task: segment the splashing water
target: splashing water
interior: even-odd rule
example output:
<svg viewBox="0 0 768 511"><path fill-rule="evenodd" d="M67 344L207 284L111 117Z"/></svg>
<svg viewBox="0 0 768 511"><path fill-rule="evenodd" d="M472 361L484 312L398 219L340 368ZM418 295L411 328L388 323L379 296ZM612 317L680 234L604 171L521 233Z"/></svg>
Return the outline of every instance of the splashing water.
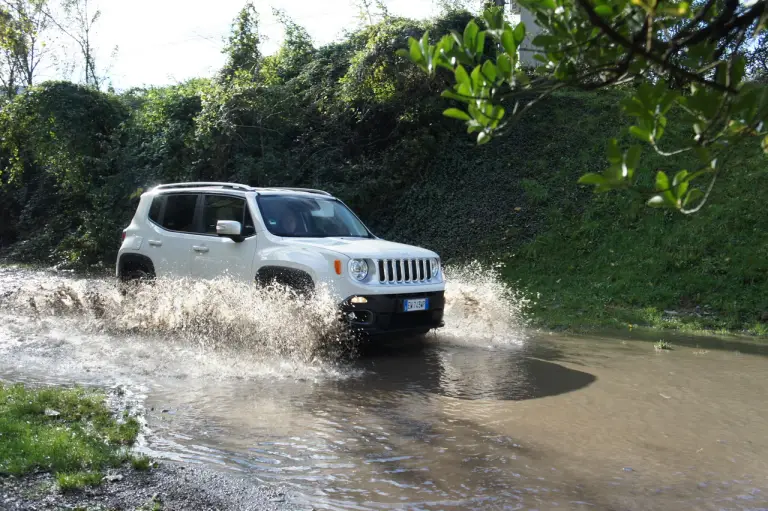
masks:
<svg viewBox="0 0 768 511"><path fill-rule="evenodd" d="M28 334L36 328L43 334L36 361L44 364L46 359L94 369L100 364L116 366L123 363L141 372L160 372L183 375L193 373L208 376L287 376L313 379L330 376L336 378L348 376L348 371L338 363L355 354L356 340L344 328L332 297L321 288L311 299L299 299L289 290L277 287L268 289L226 279L207 281L159 279L149 285L120 284L113 279L66 278L43 272L1 270L0 275L0 310L6 324L0 338L13 338ZM497 271L474 263L464 266L447 268L445 327L432 337L433 341L489 346L520 344L523 338L523 320L526 301L502 281ZM23 351L27 361L33 351L28 343Z"/></svg>
<svg viewBox="0 0 768 511"><path fill-rule="evenodd" d="M309 361L318 357L334 359L353 348L353 338L344 330L331 296L321 288L310 300L298 297L288 289L279 287L263 288L227 279L204 281L159 279L151 284L120 284L109 280L55 279L51 283L35 279L6 296L1 303L17 311L31 312L39 316L60 315L79 318L88 330L116 334L164 334L212 351L243 351L263 356Z"/></svg>
<svg viewBox="0 0 768 511"><path fill-rule="evenodd" d="M525 313L530 302L523 294L513 289L502 280L497 267L487 267L475 261L468 264L459 266L447 266L445 270L447 282L446 291L445 328L440 331L440 337L448 337L452 340L470 344L487 344L492 345L521 344L524 339Z"/></svg>

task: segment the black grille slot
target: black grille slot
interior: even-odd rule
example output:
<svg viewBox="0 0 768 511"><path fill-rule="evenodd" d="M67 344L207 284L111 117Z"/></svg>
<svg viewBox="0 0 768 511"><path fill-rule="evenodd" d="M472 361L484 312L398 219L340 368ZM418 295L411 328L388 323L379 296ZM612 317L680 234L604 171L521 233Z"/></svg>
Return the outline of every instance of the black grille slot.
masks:
<svg viewBox="0 0 768 511"><path fill-rule="evenodd" d="M431 267L429 259L384 259L375 261L378 274L378 279L380 283L391 284L400 283L407 284L428 282L432 282Z"/></svg>

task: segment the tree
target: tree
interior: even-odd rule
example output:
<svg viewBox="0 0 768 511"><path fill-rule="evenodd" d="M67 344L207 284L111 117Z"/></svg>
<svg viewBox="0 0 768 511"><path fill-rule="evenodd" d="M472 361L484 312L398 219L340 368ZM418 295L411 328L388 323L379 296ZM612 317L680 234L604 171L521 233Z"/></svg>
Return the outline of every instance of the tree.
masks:
<svg viewBox="0 0 768 511"><path fill-rule="evenodd" d="M315 50L312 41L311 37L304 27L300 26L281 10L273 9L273 15L284 28L284 38L280 48L276 54L264 58L261 67L261 73L268 85L285 82L297 76L311 60Z"/></svg>
<svg viewBox="0 0 768 511"><path fill-rule="evenodd" d="M101 16L101 10L93 7L89 0L62 0L61 5L64 17L60 20L48 10L46 12L48 19L65 35L75 42L82 58L82 64L85 84L97 88L101 85L103 77L97 70L95 55L96 50L93 43L93 39L96 25Z"/></svg>
<svg viewBox="0 0 768 511"><path fill-rule="evenodd" d="M17 86L21 85L29 87L33 84L36 72L47 51L43 38L50 22L44 11L48 0L1 0L0 5L0 52L2 52L2 72L0 76L6 93L10 98L15 94Z"/></svg>
<svg viewBox="0 0 768 511"><path fill-rule="evenodd" d="M754 42L753 46L747 53L747 69L750 76L753 80L768 84L768 31L763 31Z"/></svg>
<svg viewBox="0 0 768 511"><path fill-rule="evenodd" d="M768 154L768 87L749 78L747 56L751 50L758 55L751 66L758 71L768 17L767 0L746 3L735 0L701 0L692 4L679 0L520 0L521 5L533 14L542 32L532 40L538 51L535 58L542 64L532 73L520 68L518 50L526 35L527 27L522 23L514 27L505 21L501 8L488 8L479 22L470 20L462 34L453 31L432 45L427 32L419 39L409 38L409 49L399 51L432 77L441 69L449 71L452 87L441 94L464 107L448 109L443 114L462 121L482 145L511 127L511 121L524 114L538 102L562 87L577 87L590 90L623 85L631 90L621 107L634 121L628 132L642 143L623 149L615 139L608 141L608 167L604 172L582 175L580 183L594 186L597 192L639 187L643 146L663 156L690 155L691 170L657 171L647 204L693 214L706 203L728 155L743 144L760 144ZM692 136L685 144L666 148L661 140L669 121L690 123Z"/></svg>
<svg viewBox="0 0 768 511"><path fill-rule="evenodd" d="M390 16L389 11L383 0L356 0L356 6L358 9L358 19L365 25L371 26L378 22L377 18L382 19L388 19Z"/></svg>
<svg viewBox="0 0 768 511"><path fill-rule="evenodd" d="M259 19L257 11L252 3L248 2L241 10L231 27L231 33L223 52L227 57L226 63L221 72L222 77L231 80L238 71L242 71L255 78L259 75L259 69L261 62L261 55L259 47L260 39L258 27Z"/></svg>

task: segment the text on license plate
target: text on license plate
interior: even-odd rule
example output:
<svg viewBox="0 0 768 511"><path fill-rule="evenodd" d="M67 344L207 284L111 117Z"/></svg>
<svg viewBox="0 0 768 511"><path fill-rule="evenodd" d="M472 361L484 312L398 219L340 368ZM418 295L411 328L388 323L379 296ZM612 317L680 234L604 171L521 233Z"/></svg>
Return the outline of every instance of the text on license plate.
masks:
<svg viewBox="0 0 768 511"><path fill-rule="evenodd" d="M404 312L421 311L428 310L429 304L429 298L422 298L420 299L414 299L404 300Z"/></svg>

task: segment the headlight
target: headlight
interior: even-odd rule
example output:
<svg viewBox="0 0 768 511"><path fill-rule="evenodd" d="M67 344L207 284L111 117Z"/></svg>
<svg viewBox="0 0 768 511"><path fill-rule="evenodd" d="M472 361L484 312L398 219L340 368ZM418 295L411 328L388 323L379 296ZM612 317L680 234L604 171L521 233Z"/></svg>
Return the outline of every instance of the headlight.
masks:
<svg viewBox="0 0 768 511"><path fill-rule="evenodd" d="M438 259L431 259L430 262L432 277L433 278L437 277L440 271L440 260Z"/></svg>
<svg viewBox="0 0 768 511"><path fill-rule="evenodd" d="M349 272L353 279L360 281L363 281L368 275L369 270L368 265L366 261L361 259L352 259L349 263Z"/></svg>

